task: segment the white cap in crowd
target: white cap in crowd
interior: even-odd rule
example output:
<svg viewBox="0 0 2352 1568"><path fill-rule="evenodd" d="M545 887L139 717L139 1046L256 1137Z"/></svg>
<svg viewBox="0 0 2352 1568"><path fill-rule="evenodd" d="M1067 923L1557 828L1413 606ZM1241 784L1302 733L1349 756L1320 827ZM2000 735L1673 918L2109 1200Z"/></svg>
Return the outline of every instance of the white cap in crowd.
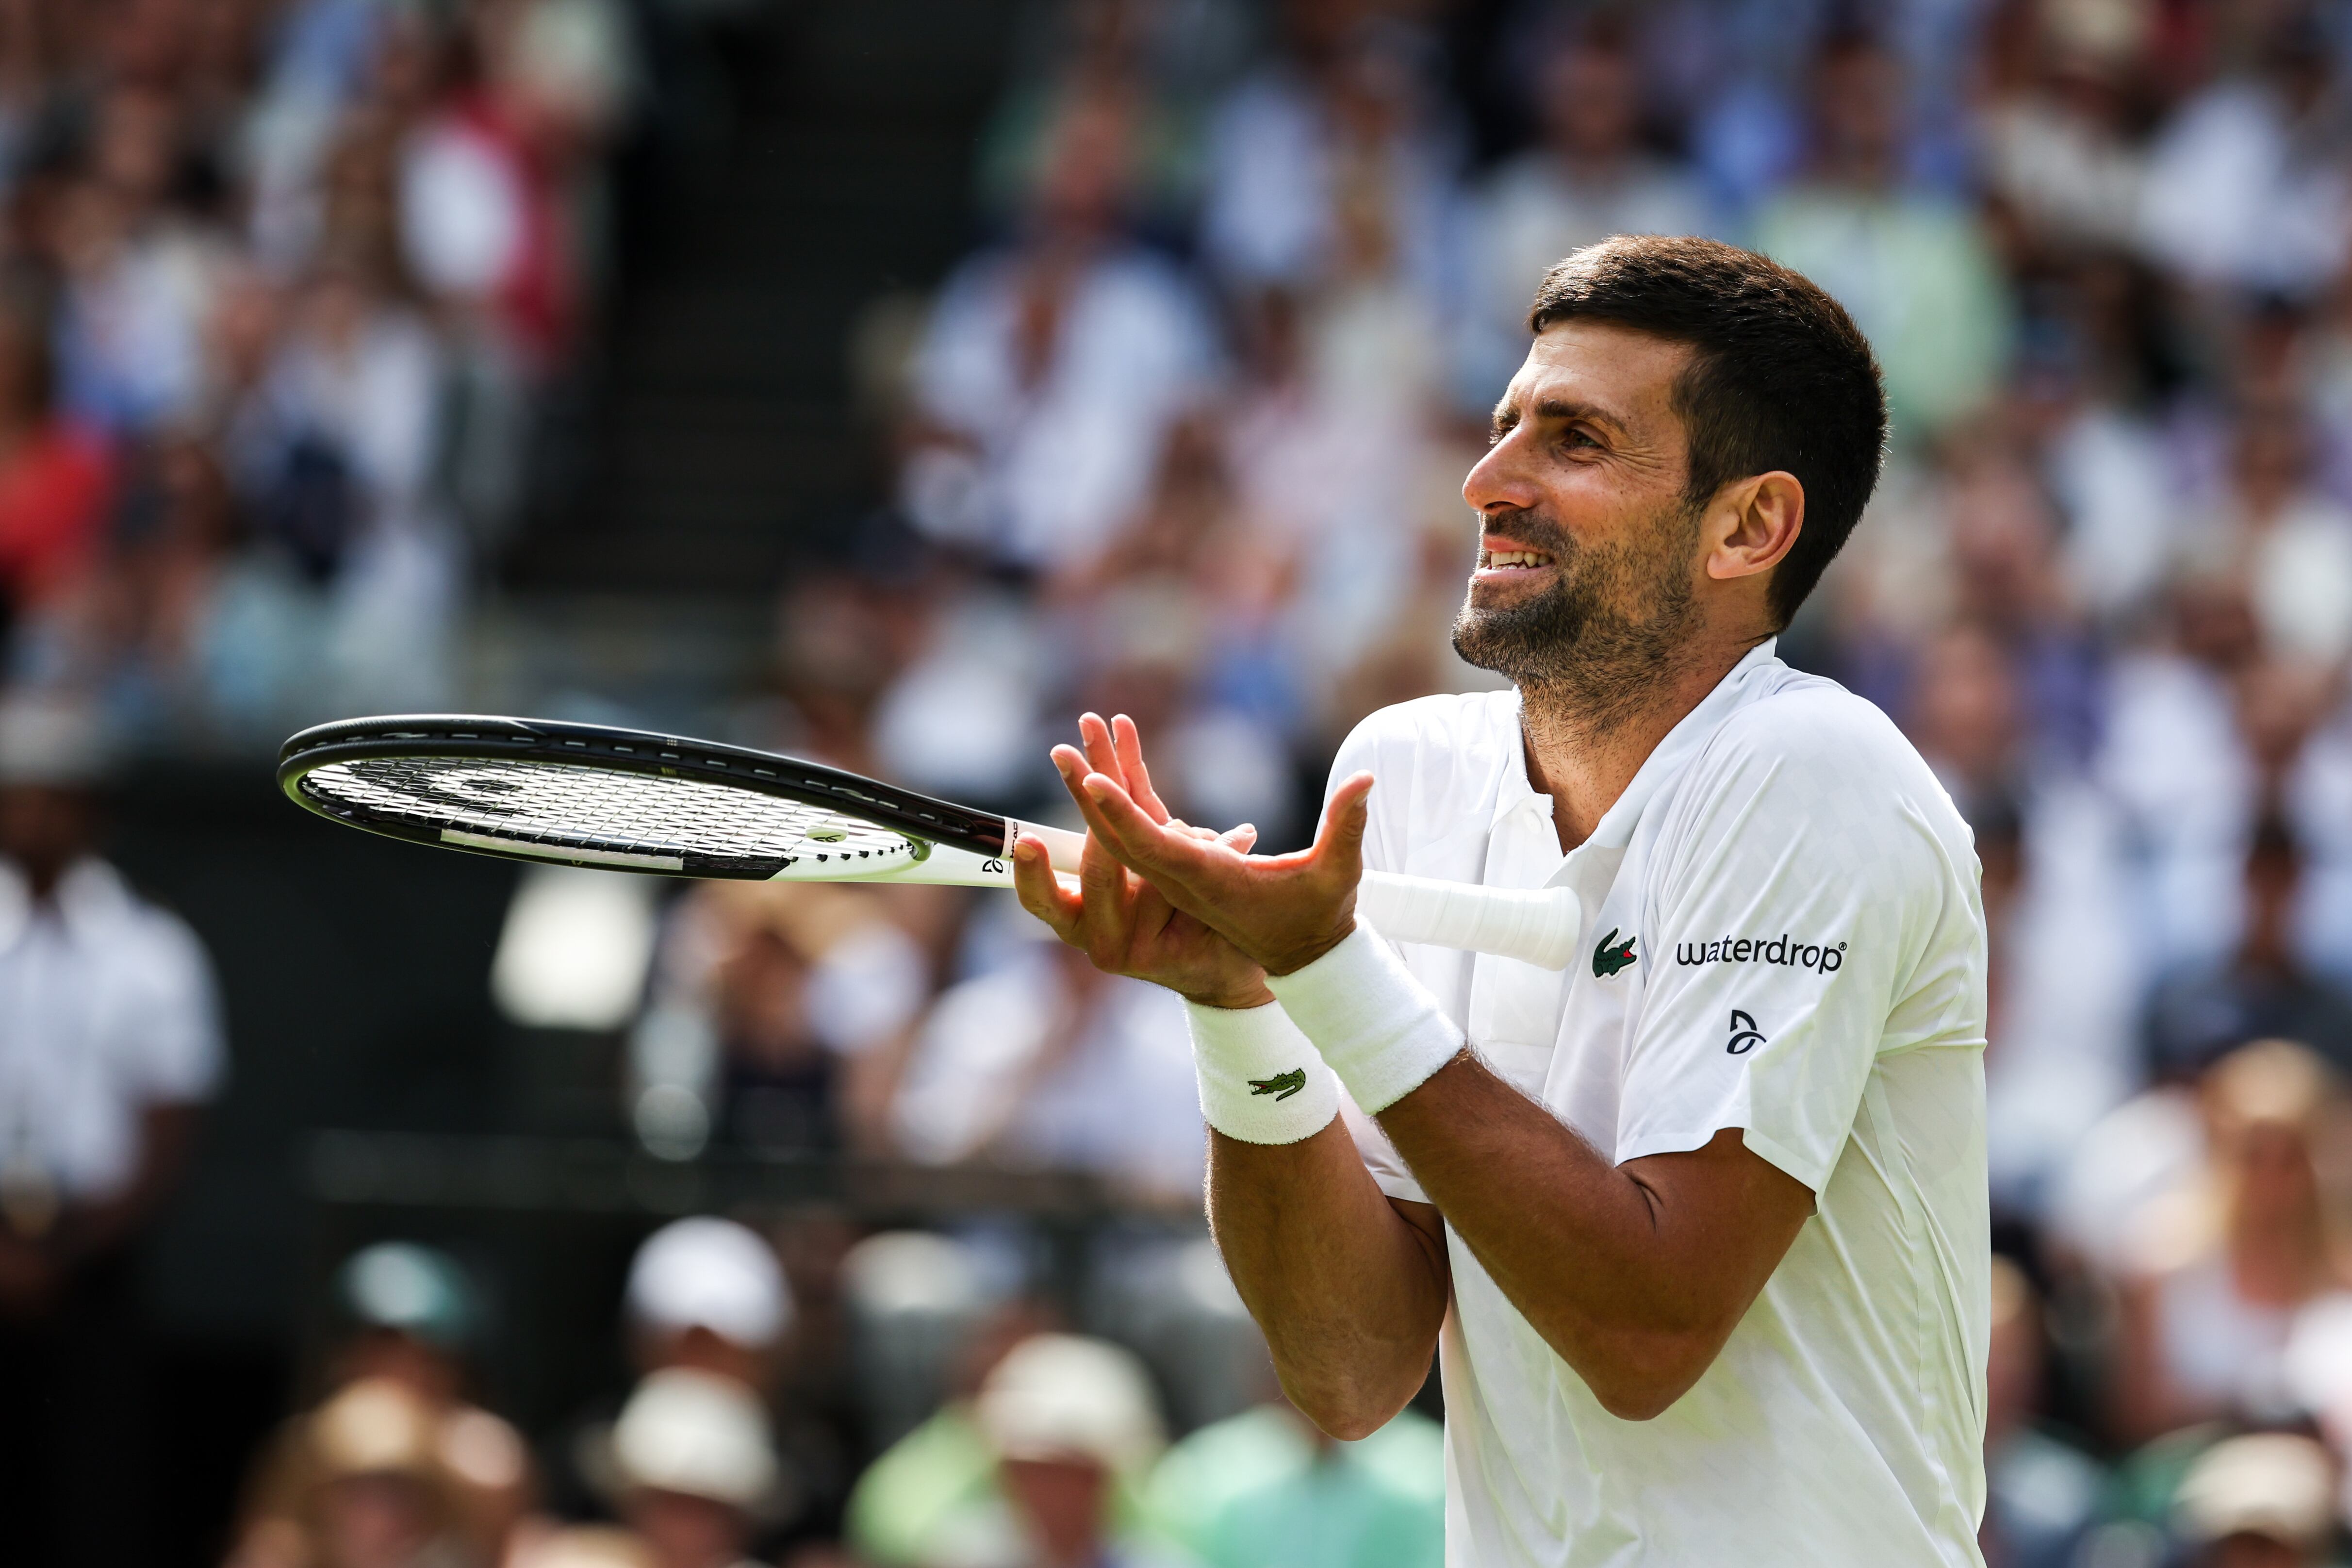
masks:
<svg viewBox="0 0 2352 1568"><path fill-rule="evenodd" d="M632 1264L625 1294L626 1311L636 1326L660 1334L701 1328L745 1349L765 1349L778 1342L791 1324L793 1309L788 1285L772 1247L755 1232L737 1222L709 1216L680 1219L654 1233L642 1244Z"/></svg>
<svg viewBox="0 0 2352 1568"><path fill-rule="evenodd" d="M2211 1447L2189 1468L2175 1497L2176 1529L2188 1542L2201 1544L2246 1534L2268 1538L2305 1552L2317 1550L2333 1532L2334 1468L2325 1447L2311 1438L2281 1432L2232 1436Z"/></svg>
<svg viewBox="0 0 2352 1568"><path fill-rule="evenodd" d="M1143 1364L1129 1352L1102 1341L1064 1334L1038 1334L1020 1343L990 1372L977 1395L977 1419L992 1449L1003 1459L1090 1459L1118 1474L1138 1475L1156 1458L1166 1442L1156 1401Z"/></svg>
<svg viewBox="0 0 2352 1568"><path fill-rule="evenodd" d="M782 1471L771 1442L766 1412L756 1394L733 1378L692 1369L671 1368L651 1373L639 1384L612 1430L610 1452L614 1479L624 1489L642 1488L678 1493L720 1502L757 1516L775 1511L781 1500Z"/></svg>
<svg viewBox="0 0 2352 1568"><path fill-rule="evenodd" d="M88 704L58 695L15 692L0 698L0 785L90 786L103 782L110 770L111 755L102 722L95 710Z"/></svg>

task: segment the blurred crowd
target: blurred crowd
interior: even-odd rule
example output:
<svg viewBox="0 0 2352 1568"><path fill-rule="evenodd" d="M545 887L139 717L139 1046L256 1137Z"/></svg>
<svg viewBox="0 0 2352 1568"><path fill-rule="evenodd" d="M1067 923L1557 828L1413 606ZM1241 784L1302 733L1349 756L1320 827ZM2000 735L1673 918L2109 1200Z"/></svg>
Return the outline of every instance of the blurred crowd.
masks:
<svg viewBox="0 0 2352 1568"><path fill-rule="evenodd" d="M1993 942L1988 1079L1998 1250L1984 1548L1995 1568L2337 1563L2352 1512L2352 5L2286 0L1685 0L1638 5L1351 0L1038 0L973 160L983 239L928 299L884 299L847 333L855 394L887 460L887 494L781 587L771 675L734 707L730 736L1050 820L1059 809L1044 752L1082 708L1134 714L1180 815L1300 841L1339 738L1378 705L1484 681L1447 650L1474 533L1457 489L1525 342L1525 305L1549 263L1612 232L1700 232L1762 247L1828 286L1872 337L1895 416L1878 500L1780 651L1880 703L1927 754L1974 826ZM273 740L295 706L428 707L462 695L451 654L468 585L524 500L535 411L575 361L597 283L599 179L635 79L622 0L0 0L0 589L21 716L0 715L0 843L20 872L0 937L0 1377L33 1378L124 1299L110 1270L221 1066L202 956L90 853L89 718ZM1440 1460L1424 1415L1335 1447L1283 1407L1198 1222L1202 1142L1180 1012L1161 993L1099 976L1009 905L945 889L697 886L616 916L555 870L526 879L515 910L622 926L619 1121L654 1160L812 1155L1067 1173L1124 1212L1056 1289L1026 1220L862 1236L835 1222L687 1220L646 1242L614 1313L640 1381L624 1404L528 1435L471 1403L487 1331L465 1267L415 1242L362 1251L335 1276L340 1339L253 1474L231 1559L243 1568L856 1563L920 1567L1434 1563ZM146 1012L108 1019L121 1065L74 1077L44 966L115 954L139 972Z"/></svg>
<svg viewBox="0 0 2352 1568"><path fill-rule="evenodd" d="M574 370L603 267L605 156L632 108L635 67L630 7L621 0L10 0L0 7L0 598L10 684L79 693L149 750L253 748L319 711L449 705L457 626L479 559L516 527L544 406Z"/></svg>

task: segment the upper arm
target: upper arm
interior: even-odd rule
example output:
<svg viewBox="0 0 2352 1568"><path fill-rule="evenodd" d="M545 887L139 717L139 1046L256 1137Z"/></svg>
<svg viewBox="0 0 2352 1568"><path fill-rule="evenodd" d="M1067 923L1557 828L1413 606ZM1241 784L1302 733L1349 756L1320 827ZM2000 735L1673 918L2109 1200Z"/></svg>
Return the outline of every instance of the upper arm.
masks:
<svg viewBox="0 0 2352 1568"><path fill-rule="evenodd" d="M1451 1270L1443 1216L1433 1205L1390 1196L1387 1202L1403 1221L1423 1255L1441 1295L1451 1300Z"/></svg>
<svg viewBox="0 0 2352 1568"><path fill-rule="evenodd" d="M1661 1329L1706 1342L1706 1361L1710 1361L1787 1252L1816 1205L1812 1190L1745 1145L1741 1128L1722 1130L1696 1150L1651 1155L1627 1162L1619 1169L1643 1194L1674 1287L1660 1296Z"/></svg>

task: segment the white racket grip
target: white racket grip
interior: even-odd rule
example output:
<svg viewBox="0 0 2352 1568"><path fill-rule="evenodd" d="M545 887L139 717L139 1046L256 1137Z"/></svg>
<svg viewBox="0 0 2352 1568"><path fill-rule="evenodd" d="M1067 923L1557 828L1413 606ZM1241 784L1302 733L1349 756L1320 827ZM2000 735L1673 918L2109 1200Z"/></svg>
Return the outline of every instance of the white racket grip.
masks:
<svg viewBox="0 0 2352 1568"><path fill-rule="evenodd" d="M1508 889L1369 870L1362 875L1358 895L1358 916L1386 939L1499 954L1557 971L1571 964L1581 932L1581 909L1570 889ZM1076 876L1086 840L1084 834L1015 820L1008 823L1008 845L1015 834L1043 842L1054 869Z"/></svg>
<svg viewBox="0 0 2352 1568"><path fill-rule="evenodd" d="M1032 838L1043 844L1047 851L1049 862L1055 870L1076 875L1080 868L1080 861L1086 841L1086 834L1012 819L1008 819L1006 838L1008 851L1016 837Z"/></svg>
<svg viewBox="0 0 2352 1568"><path fill-rule="evenodd" d="M1572 889L1509 889L1367 870L1359 885L1357 910L1360 920L1388 939L1502 955L1551 970L1565 969L1571 963L1581 935L1581 908Z"/></svg>

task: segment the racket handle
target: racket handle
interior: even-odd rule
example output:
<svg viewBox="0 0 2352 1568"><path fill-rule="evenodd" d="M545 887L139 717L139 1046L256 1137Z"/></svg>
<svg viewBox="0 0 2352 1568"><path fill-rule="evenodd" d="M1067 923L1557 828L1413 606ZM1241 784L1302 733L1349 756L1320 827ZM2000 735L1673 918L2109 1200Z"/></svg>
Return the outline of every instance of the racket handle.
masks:
<svg viewBox="0 0 2352 1568"><path fill-rule="evenodd" d="M1359 888L1358 913L1383 936L1392 940L1495 953L1555 970L1568 967L1581 933L1581 910L1574 894L1567 889L1507 889L1382 872L1365 872ZM1084 834L1023 822L1009 823L1012 832L1044 842L1055 870L1076 875L1086 841Z"/></svg>
<svg viewBox="0 0 2352 1568"><path fill-rule="evenodd" d="M1006 840L1009 847L1016 836L1038 840L1045 846L1052 868L1076 876L1080 870L1080 861L1086 840L1085 834L1015 820L1008 820Z"/></svg>
<svg viewBox="0 0 2352 1568"><path fill-rule="evenodd" d="M1386 939L1504 955L1550 970L1565 969L1572 963L1581 933L1581 909L1575 894L1568 889L1509 889L1367 870L1362 877L1358 894L1358 915Z"/></svg>

